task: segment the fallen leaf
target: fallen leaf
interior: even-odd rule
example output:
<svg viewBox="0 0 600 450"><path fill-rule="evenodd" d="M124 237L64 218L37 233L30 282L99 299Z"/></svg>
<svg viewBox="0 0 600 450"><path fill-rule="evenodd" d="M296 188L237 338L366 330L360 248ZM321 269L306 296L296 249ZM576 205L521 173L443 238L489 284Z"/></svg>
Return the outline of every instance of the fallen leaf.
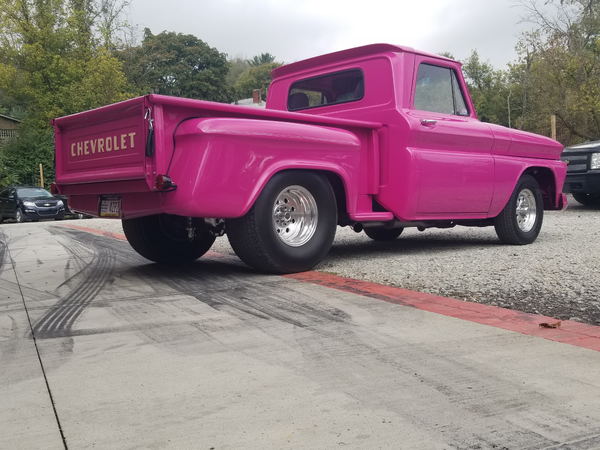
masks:
<svg viewBox="0 0 600 450"><path fill-rule="evenodd" d="M544 328L558 328L561 326L561 322L559 319L559 321L551 323L548 323L544 322L539 324L539 327Z"/></svg>

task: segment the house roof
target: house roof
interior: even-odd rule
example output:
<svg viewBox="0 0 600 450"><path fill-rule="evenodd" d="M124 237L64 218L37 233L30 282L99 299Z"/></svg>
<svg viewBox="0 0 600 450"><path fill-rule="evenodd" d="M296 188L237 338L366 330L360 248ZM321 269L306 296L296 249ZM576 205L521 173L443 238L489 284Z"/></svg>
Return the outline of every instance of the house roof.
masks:
<svg viewBox="0 0 600 450"><path fill-rule="evenodd" d="M1 114L0 113L0 118L3 118L14 122L21 123L21 120L8 116Z"/></svg>

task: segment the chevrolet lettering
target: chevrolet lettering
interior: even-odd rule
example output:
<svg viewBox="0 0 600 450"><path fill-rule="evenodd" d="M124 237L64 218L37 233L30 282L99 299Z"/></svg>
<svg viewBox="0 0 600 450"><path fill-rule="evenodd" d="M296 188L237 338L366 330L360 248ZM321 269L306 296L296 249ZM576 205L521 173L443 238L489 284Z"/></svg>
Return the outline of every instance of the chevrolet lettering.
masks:
<svg viewBox="0 0 600 450"><path fill-rule="evenodd" d="M54 120L57 188L79 212L122 220L124 233L132 247L145 258L162 264L192 262L208 251L217 237L226 234L233 250L245 263L263 272L288 273L309 270L325 258L333 242L337 226L348 226L376 241L393 241L409 226L423 230L430 227L493 226L501 242L517 246L534 242L541 230L545 210L561 210L567 203L562 191L567 165L560 160L562 144L543 136L479 121L458 61L406 47L384 44L374 44L319 56L274 68L265 109L152 94Z"/></svg>
<svg viewBox="0 0 600 450"><path fill-rule="evenodd" d="M132 131L133 132L124 133L111 136L72 142L70 146L70 151L71 157L77 157L92 154L126 150L135 148L135 138L137 133Z"/></svg>

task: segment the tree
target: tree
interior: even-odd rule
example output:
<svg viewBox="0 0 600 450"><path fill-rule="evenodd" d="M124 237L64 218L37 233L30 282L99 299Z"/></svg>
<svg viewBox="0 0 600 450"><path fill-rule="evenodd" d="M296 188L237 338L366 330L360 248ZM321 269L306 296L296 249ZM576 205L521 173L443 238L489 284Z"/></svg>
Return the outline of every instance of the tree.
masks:
<svg viewBox="0 0 600 450"><path fill-rule="evenodd" d="M225 54L210 46L193 35L170 32L165 32L155 35L146 27L141 46L131 48L119 54L130 82L136 91L141 94L153 93L224 102L232 102L234 98L232 89L226 84L225 79L229 69L229 65Z"/></svg>
<svg viewBox="0 0 600 450"><path fill-rule="evenodd" d="M118 5L117 0L0 0L0 101L5 109L19 111L23 120L18 138L10 142L0 153L0 178L13 181L31 177L32 167L43 162L50 179L52 178L53 142L50 122L52 118L99 106L126 98L126 79L123 74L120 63L109 51L116 44L111 36L112 31L99 32L101 21L115 12L102 9L108 4Z"/></svg>
<svg viewBox="0 0 600 450"><path fill-rule="evenodd" d="M250 66L255 66L253 67L260 66L266 64L274 63L275 61L275 57L269 53L262 53L260 54L255 56L251 59L247 61Z"/></svg>
<svg viewBox="0 0 600 450"><path fill-rule="evenodd" d="M508 109L510 106L510 91L507 85L505 72L501 70L496 70L490 63L481 61L477 51L473 50L471 54L464 63L463 70L469 89L471 96L480 120L508 126Z"/></svg>
<svg viewBox="0 0 600 450"><path fill-rule="evenodd" d="M252 66L240 75L235 85L239 98L246 98L252 96L252 91L255 89L261 89L261 96L263 100L266 100L266 94L271 81L271 73L274 68L281 66L280 63L271 62L257 66Z"/></svg>
<svg viewBox="0 0 600 450"><path fill-rule="evenodd" d="M520 57L518 63L511 67L511 76L517 85L521 102L522 114L520 120L523 128L533 131L547 134L550 114L555 114L558 119L558 137L565 145L583 141L600 139L600 0L548 0L542 8L536 0L527 0L523 4L527 12L527 18L538 25L538 29L522 37L518 48Z"/></svg>
<svg viewBox="0 0 600 450"><path fill-rule="evenodd" d="M250 66L246 59L239 58L236 58L229 60L229 70L226 76L226 82L228 86L234 87L242 73L249 69Z"/></svg>

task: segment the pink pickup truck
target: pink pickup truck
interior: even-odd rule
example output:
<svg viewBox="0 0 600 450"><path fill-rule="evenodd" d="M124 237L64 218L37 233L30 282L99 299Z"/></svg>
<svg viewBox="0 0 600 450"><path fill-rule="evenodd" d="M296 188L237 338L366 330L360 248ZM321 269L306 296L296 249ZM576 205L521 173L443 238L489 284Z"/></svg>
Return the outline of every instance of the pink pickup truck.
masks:
<svg viewBox="0 0 600 450"><path fill-rule="evenodd" d="M315 57L274 69L266 110L158 95L149 95L54 120L56 151L56 191L68 195L72 208L95 216L121 218L125 234L134 249L148 259L162 263L185 263L201 257L213 244L215 237L226 233L234 251L244 262L261 271L283 273L309 270L327 255L338 226L351 226L377 241L395 240L405 227L494 226L501 241L510 244L531 244L540 232L544 210L557 210L567 206L562 190L566 168L559 158L563 146L549 138L478 121L458 62L409 48L383 44L374 44Z"/></svg>

